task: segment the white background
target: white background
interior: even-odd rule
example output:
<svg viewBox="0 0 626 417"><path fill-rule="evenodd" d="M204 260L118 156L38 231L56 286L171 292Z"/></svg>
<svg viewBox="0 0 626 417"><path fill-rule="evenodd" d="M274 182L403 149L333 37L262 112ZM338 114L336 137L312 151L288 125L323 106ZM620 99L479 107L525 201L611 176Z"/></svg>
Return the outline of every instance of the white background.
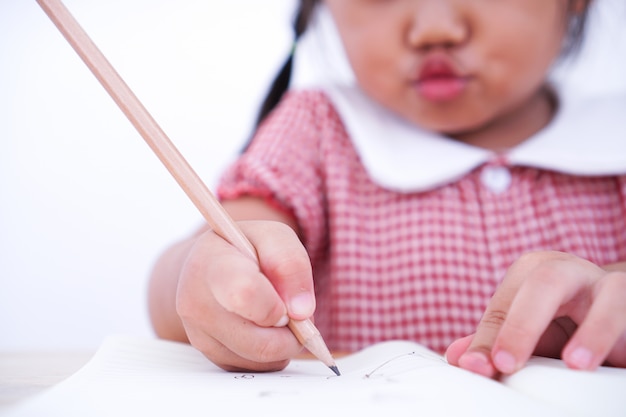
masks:
<svg viewBox="0 0 626 417"><path fill-rule="evenodd" d="M34 0L0 0L0 350L72 348L96 348L109 333L151 334L146 307L146 280L157 255L168 245L191 232L202 221L195 208ZM291 45L289 24L294 2L290 0L66 0L66 5L211 189L223 167L233 158L248 135L260 99ZM607 4L598 16L602 24L592 28L581 66L567 77L571 84L593 94L626 89L626 3L622 0L598 0Z"/></svg>
<svg viewBox="0 0 626 417"><path fill-rule="evenodd" d="M97 346L108 332L150 333L146 307L146 281L155 258L166 246L188 234L202 222L195 207L34 0L0 0L0 350L18 349ZM65 0L65 4L205 182L212 188L218 175L247 138L258 103L290 47L291 0L179 0Z"/></svg>

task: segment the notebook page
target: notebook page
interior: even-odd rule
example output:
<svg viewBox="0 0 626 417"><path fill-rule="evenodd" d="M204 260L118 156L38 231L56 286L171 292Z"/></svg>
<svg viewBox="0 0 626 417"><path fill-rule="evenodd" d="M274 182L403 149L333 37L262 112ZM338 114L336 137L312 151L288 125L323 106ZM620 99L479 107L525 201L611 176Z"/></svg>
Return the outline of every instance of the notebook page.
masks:
<svg viewBox="0 0 626 417"><path fill-rule="evenodd" d="M564 410L568 410L573 415L587 416L622 417L626 416L626 369L605 367L601 367L593 372L570 370L561 360L539 357L533 357L521 371L503 380L506 385L532 398L537 398L555 405Z"/></svg>
<svg viewBox="0 0 626 417"><path fill-rule="evenodd" d="M284 371L271 373L230 373L220 370L190 346L166 341L122 336L115 336L107 339L90 362L76 374L40 395L26 401L8 413L7 417L44 416L56 417L93 416L131 416L148 415L154 417L175 415L188 417L226 414L236 416L307 416L352 415L379 416L383 414L403 416L413 415L444 416L456 415L485 417L494 416L560 416L558 410L514 391L501 384L448 365L440 356L409 342L389 342L376 345L356 354L336 360L342 376L338 377L317 360L294 360Z"/></svg>

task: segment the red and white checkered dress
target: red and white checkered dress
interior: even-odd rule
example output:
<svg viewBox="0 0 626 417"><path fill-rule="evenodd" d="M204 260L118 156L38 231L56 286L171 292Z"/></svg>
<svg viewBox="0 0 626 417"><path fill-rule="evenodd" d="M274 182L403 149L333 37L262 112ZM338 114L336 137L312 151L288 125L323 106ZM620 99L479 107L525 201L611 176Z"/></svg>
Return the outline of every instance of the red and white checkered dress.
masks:
<svg viewBox="0 0 626 417"><path fill-rule="evenodd" d="M459 179L422 192L397 192L378 186L368 174L333 104L323 92L291 92L262 127L248 151L225 173L217 192L221 199L231 199L244 194L262 196L296 217L313 264L318 305L315 320L330 349L354 351L381 340L396 339L414 340L442 353L452 340L473 332L491 296L510 264L524 252L541 249L566 251L588 259L600 265L626 259L626 176L572 176L548 170L510 164L505 157L495 157L471 170ZM508 176L504 186L496 192L484 180L495 172L505 172Z"/></svg>

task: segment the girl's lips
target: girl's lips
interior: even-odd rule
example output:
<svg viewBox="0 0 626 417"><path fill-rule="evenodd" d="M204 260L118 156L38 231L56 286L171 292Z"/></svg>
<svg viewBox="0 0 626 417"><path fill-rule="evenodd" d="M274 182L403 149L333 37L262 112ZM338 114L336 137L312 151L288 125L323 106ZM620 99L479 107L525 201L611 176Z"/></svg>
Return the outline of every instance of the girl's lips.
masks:
<svg viewBox="0 0 626 417"><path fill-rule="evenodd" d="M435 102L441 102L450 101L460 96L464 91L468 81L468 77L461 74L455 67L452 61L446 55L440 54L426 58L420 70L416 83L416 87L419 94L427 100Z"/></svg>

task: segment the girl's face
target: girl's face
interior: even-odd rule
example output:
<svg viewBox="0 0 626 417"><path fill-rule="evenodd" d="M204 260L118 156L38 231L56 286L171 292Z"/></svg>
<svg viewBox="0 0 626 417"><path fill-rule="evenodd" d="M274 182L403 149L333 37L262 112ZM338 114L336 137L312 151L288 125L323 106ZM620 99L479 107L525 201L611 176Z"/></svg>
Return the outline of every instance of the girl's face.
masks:
<svg viewBox="0 0 626 417"><path fill-rule="evenodd" d="M427 129L458 137L516 119L517 114L526 119L529 107L535 108L549 68L560 52L567 25L568 0L325 0L335 20L349 60L360 85L368 95L410 121Z"/></svg>

